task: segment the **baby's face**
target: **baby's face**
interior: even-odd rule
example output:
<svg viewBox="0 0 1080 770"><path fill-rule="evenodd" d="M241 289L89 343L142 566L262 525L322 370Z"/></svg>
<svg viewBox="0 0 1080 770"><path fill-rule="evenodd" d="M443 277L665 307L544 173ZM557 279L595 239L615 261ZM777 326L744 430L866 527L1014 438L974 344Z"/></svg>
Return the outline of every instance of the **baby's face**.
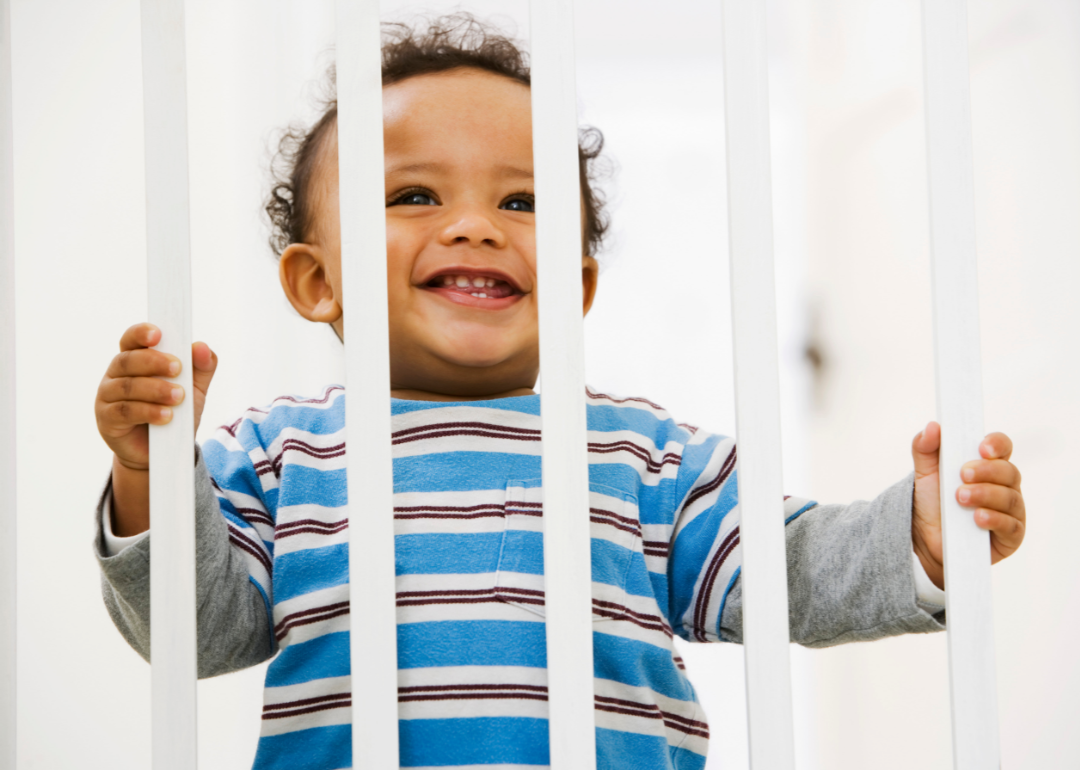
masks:
<svg viewBox="0 0 1080 770"><path fill-rule="evenodd" d="M384 89L385 176L392 388L404 397L481 397L525 392L534 385L538 369L538 341L533 170L530 89L505 77L473 70L460 70L412 78ZM330 139L322 164L325 194L318 195L317 228L328 281L340 303L340 255L336 143ZM582 258L585 312L591 303L598 271L594 259Z"/></svg>

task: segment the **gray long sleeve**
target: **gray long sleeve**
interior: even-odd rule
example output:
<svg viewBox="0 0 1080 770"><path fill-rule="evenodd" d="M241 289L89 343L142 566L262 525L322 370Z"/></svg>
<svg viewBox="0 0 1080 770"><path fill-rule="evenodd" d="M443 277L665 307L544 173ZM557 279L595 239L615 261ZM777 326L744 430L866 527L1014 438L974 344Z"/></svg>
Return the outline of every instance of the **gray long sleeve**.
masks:
<svg viewBox="0 0 1080 770"><path fill-rule="evenodd" d="M198 677L206 678L253 666L273 656L276 646L266 606L261 593L251 581L242 559L230 545L227 523L221 513L201 452L197 450L195 474L196 522L196 585L198 640ZM150 537L146 537L113 556L107 556L103 541L102 520L110 483L98 503L94 549L101 570L103 598L113 622L130 645L145 659L150 660Z"/></svg>
<svg viewBox="0 0 1080 770"><path fill-rule="evenodd" d="M848 642L867 641L905 633L923 633L944 630L944 612L932 616L917 604L912 561L911 524L913 477L909 476L869 502L859 501L846 505L819 505L806 512L786 526L790 632L792 641L810 647L826 647ZM721 624L725 639L742 642L742 584L740 575L727 598Z"/></svg>

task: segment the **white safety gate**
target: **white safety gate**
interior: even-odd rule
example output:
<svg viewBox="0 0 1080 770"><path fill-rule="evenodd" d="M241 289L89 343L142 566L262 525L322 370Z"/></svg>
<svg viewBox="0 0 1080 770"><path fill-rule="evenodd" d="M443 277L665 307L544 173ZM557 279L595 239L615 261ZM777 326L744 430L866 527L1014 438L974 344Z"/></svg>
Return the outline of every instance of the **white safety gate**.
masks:
<svg viewBox="0 0 1080 770"><path fill-rule="evenodd" d="M545 574L551 757L554 770L595 768L590 551L580 264L580 212L572 0L530 1L535 184L543 205L536 215L541 344ZM731 278L734 336L745 646L751 765L757 770L789 770L795 767L782 500L778 364L772 241L766 0L722 0ZM346 337L347 425L356 434L384 439L351 443L348 459L349 500L364 499L371 518L365 548L350 550L352 685L366 697L352 701L354 766L376 770L398 768L395 590L387 297L361 288L386 284L379 0L336 0L341 229L345 315L352 330ZM955 481L965 460L977 457L982 428L972 157L965 0L923 0L923 34L938 403L943 430L941 477ZM151 427L153 770L190 770L196 766L195 538L192 449L193 415L189 398L166 427ZM192 390L184 0L142 0L149 317L164 333L159 347L183 360L182 386ZM999 758L988 538L943 484L942 503L946 556L954 763L957 770L998 770ZM0 2L0 770L15 770L16 590L15 303L10 0Z"/></svg>

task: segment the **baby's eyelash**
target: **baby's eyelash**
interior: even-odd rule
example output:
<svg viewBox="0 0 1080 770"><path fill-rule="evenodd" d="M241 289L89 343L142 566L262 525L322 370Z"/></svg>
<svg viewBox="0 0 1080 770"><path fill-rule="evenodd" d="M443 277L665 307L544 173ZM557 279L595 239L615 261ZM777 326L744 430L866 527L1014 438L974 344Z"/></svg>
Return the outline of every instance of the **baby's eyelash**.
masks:
<svg viewBox="0 0 1080 770"><path fill-rule="evenodd" d="M535 208L535 194L525 191L521 191L509 195L504 198L499 205L502 206L515 200L521 200L527 202Z"/></svg>
<svg viewBox="0 0 1080 770"><path fill-rule="evenodd" d="M435 201L439 201L436 195L429 189L421 187L410 187L402 190L398 191L391 195L386 204L388 207L394 205L407 198L413 195L424 195L429 197Z"/></svg>

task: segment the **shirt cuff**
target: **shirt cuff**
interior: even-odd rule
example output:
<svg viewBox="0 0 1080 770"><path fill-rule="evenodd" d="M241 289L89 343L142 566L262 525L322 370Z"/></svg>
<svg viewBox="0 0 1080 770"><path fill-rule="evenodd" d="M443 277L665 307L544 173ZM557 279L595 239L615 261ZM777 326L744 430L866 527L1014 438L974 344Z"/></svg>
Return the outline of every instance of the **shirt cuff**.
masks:
<svg viewBox="0 0 1080 770"><path fill-rule="evenodd" d="M917 602L921 607L932 615L945 609L946 601L946 595L945 591L937 587L929 578L917 554L913 550L912 554L914 565L914 576Z"/></svg>
<svg viewBox="0 0 1080 770"><path fill-rule="evenodd" d="M112 514L111 505L111 489L109 489L103 501L102 514L102 520L104 555L108 557L116 556L122 551L149 536L149 529L139 534L127 537L118 536L113 533L111 523Z"/></svg>

